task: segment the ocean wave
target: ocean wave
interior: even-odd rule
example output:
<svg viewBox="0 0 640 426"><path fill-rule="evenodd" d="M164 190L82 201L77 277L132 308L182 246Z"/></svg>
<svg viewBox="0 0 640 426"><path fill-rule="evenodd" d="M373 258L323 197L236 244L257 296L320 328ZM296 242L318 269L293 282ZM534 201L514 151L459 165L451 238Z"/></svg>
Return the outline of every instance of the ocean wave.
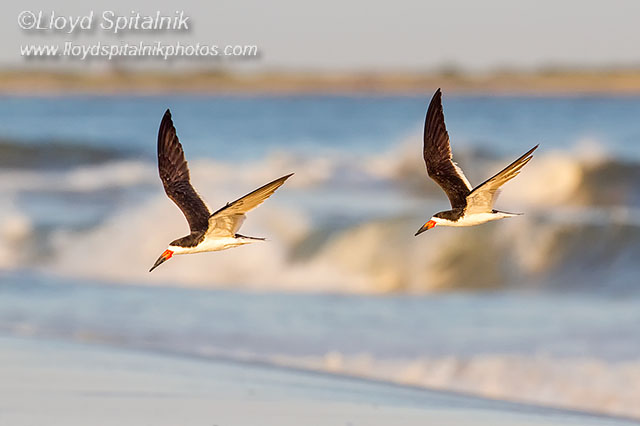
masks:
<svg viewBox="0 0 640 426"><path fill-rule="evenodd" d="M50 274L17 272L5 274L0 282L0 333L67 340L167 353L264 363L418 386L477 394L481 396L613 414L640 417L640 361L637 350L638 298L594 297L581 292L574 295L491 294L443 295L424 297L364 297L255 293L240 291L201 291L156 287L97 285L95 281L58 279Z"/></svg>
<svg viewBox="0 0 640 426"><path fill-rule="evenodd" d="M327 353L324 357L295 357L283 355L264 358L240 354L241 359L260 360L287 367L295 367L427 388L466 393L490 398L605 414L640 418L640 361L633 361L613 363L591 358L556 358L543 355L512 355L490 354L461 358L452 356L439 358L381 359L367 353L348 355L336 351Z"/></svg>
<svg viewBox="0 0 640 426"><path fill-rule="evenodd" d="M640 271L636 260L640 255L640 218L635 214L635 223L588 220L578 223L569 211L565 218L539 214L469 229L462 233L455 229L440 229L424 238L413 238L413 233L420 223L419 218L400 218L367 221L361 224L331 231L320 238L305 213L271 202L269 208L251 215L251 224L246 226L252 235L267 236L269 241L218 253L178 257L164 265L161 273L147 274L148 268L170 239L187 231L180 212L162 197L157 197L135 209L118 214L96 229L80 231L66 230L53 233L51 244L53 256L42 267L59 274L126 283L165 284L183 286L240 286L263 290L323 291L352 293L423 292L466 289L475 291L501 288L596 289L602 288L635 291L635 278Z"/></svg>
<svg viewBox="0 0 640 426"><path fill-rule="evenodd" d="M381 381L430 389L449 391L514 402L535 404L564 409L573 409L593 413L640 418L640 360L613 361L592 357L561 357L540 353L527 354L509 353L481 353L465 356L421 356L409 358L383 357L370 352L350 353L332 350L322 355L305 355L267 351L259 353L242 349L232 349L209 343L191 344L183 342L180 337L149 335L145 331L128 329L125 336L113 330L89 329L72 325L76 323L62 321L66 328L58 329L26 321L18 321L13 324L2 324L2 329L12 335L27 336L49 336L94 344L105 344L164 352L263 364ZM172 333L179 330L168 326Z"/></svg>
<svg viewBox="0 0 640 426"><path fill-rule="evenodd" d="M142 185L148 195L124 206L115 206L107 216L92 227L58 227L36 236L30 230L13 235L13 228L33 230L38 224L14 205L12 218L1 221L0 248L13 250L0 267L34 267L64 275L120 282L198 286L247 286L260 289L370 293L401 292L427 292L459 289L478 290L505 288L619 288L635 291L632 278L640 272L636 260L640 254L640 224L639 193L640 165L611 160L605 154L580 148L566 152L540 152L514 182L507 184L497 206L527 212L525 216L463 230L439 228L416 239L413 232L439 207L446 207L446 199L440 189L426 177L423 161L403 144L391 154L379 154L358 161L343 156L317 158L276 152L258 163L232 164L204 159L191 161L192 179L204 198L222 204L290 170L298 173L262 208L252 212L243 230L251 235L268 237L269 241L225 252L178 257L162 266L161 272L147 274L148 267L171 240L187 232L186 222L177 208L163 194L154 163L135 160L109 162L98 166L83 166L55 172L5 171L0 187L16 198L21 191L61 191L94 192L111 187L125 191ZM503 160L479 154L469 177L505 166ZM317 219L319 204L326 211L342 214L332 221ZM380 211L368 213L355 205L363 202ZM365 189L376 195L369 201L358 197ZM27 251L45 247L46 256L35 256ZM35 238L46 239L32 244L20 243ZM464 167L469 157L459 156ZM342 194L334 200L325 194ZM341 219L352 211L352 219Z"/></svg>
<svg viewBox="0 0 640 426"><path fill-rule="evenodd" d="M75 167L64 170L51 171L31 170L14 170L0 169L0 190L7 194L17 194L28 191L49 192L88 192L114 188L126 189L139 185L157 183L157 169L150 163L133 160L123 160L105 163L100 165Z"/></svg>
<svg viewBox="0 0 640 426"><path fill-rule="evenodd" d="M33 236L33 225L28 216L20 212L11 199L0 200L0 269L11 269L27 262L26 258L29 252L28 243Z"/></svg>
<svg viewBox="0 0 640 426"><path fill-rule="evenodd" d="M189 295L172 293L163 295L135 290L136 294L104 292L100 287L79 292L71 288L47 283L40 287L19 285L22 289L6 294L4 314L0 320L0 330L11 335L38 337L43 336L95 344L103 344L159 352L258 363L389 382L432 389L460 392L490 398L598 413L640 418L640 361L636 359L615 360L589 356L552 354L542 347L530 353L478 352L461 355L384 355L374 350L351 351L336 348L317 352L292 349L291 343L301 336L293 332L289 337L285 330L295 330L301 334L305 327L310 327L310 339L326 342L325 333L332 334L329 323L317 328L312 325L318 312L331 312L329 305L304 319L294 312L304 308L305 304L293 310L266 309L276 315L264 324L242 331L224 322L234 318L245 327L253 321L262 321L261 313L250 315L242 310L260 305L251 303L229 311L223 308L210 318L207 312L217 305L209 302L206 296L198 303L198 294ZM570 337L579 330L548 330L556 338L562 338L564 347L572 348L573 343ZM520 325L516 322L512 325L499 326L495 333L518 333ZM620 336L629 337L633 335L633 319L627 319ZM284 325L285 335L279 323L290 316L303 323ZM359 314L367 318L385 314L364 308ZM390 328L384 327L378 343L383 347L390 344L385 342ZM206 318L213 320L224 317L222 326L209 328ZM193 304L194 314L183 314L184 303ZM359 326L351 323L344 335L349 336ZM316 299L317 304L332 303L331 299ZM456 333L456 324L442 324ZM509 315L518 315L512 308L508 308ZM143 326L131 327L131 320ZM463 314L463 324L470 319ZM304 339L295 346L305 346ZM177 296L183 305L174 303ZM359 327L372 327L366 322ZM354 306L363 307L354 300ZM262 336L260 326L265 326ZM397 342L395 335L390 341Z"/></svg>
<svg viewBox="0 0 640 426"><path fill-rule="evenodd" d="M96 165L132 156L133 154L79 142L77 143L58 141L36 142L29 142L6 140L0 140L0 169L21 169L54 170L83 165Z"/></svg>
<svg viewBox="0 0 640 426"><path fill-rule="evenodd" d="M340 185L345 186L381 184L390 184L413 191L417 195L424 195L442 198L442 193L435 183L428 179L420 150L416 149L415 143L403 142L392 150L363 157L356 154L335 153L318 156L278 151L272 152L261 160L247 163L230 163L208 159L196 159L190 162L193 179L200 188L199 182L207 182L211 185L257 184L289 171L299 172L287 185L302 188L309 188L325 185ZM577 144L572 150L538 151L535 158L519 176L517 188L512 184L505 185L502 199L532 205L619 205L638 204L638 189L640 181L640 164L612 158L598 149ZM117 185L123 187L149 183L158 184L155 161L127 158L115 151L102 155L102 148L80 147L62 144L63 152L52 156L47 153L59 151L59 145L36 145L10 144L11 150L25 150L24 157L48 158L53 166L23 167L23 163L10 161L11 156L2 158L6 165L0 164L0 183L4 189L27 190L94 190ZM480 182L504 167L508 159L471 148L456 152L456 158L472 182ZM64 150L78 150L68 164L58 164L56 158L66 156ZM100 157L101 161L76 162L75 158L84 156L88 158ZM40 149L44 152L36 156L31 155Z"/></svg>
<svg viewBox="0 0 640 426"><path fill-rule="evenodd" d="M527 207L569 205L579 206L600 205L640 205L640 163L614 158L597 142L590 140L578 141L573 147L563 150L545 150L544 145L534 154L534 158L519 175L516 181L503 186L499 203L516 203ZM420 152L415 149L415 144L405 143L392 152L368 159L366 169L383 178L391 180L411 189L417 194L442 197L442 191L436 184L427 178L424 163ZM455 153L455 158L473 184L478 184L507 165L511 159L471 148L467 148ZM514 153L513 160L517 157L518 153Z"/></svg>

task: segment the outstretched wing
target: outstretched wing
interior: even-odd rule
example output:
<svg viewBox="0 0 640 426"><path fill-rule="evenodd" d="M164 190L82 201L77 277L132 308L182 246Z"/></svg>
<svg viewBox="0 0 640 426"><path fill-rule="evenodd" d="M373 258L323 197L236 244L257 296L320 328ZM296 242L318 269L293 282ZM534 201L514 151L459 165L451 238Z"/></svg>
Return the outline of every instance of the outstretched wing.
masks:
<svg viewBox="0 0 640 426"><path fill-rule="evenodd" d="M190 183L190 174L183 150L172 121L170 110L167 109L160 124L157 149L159 174L167 195L180 209L188 221L191 232L202 232L207 230L210 213L206 205Z"/></svg>
<svg viewBox="0 0 640 426"><path fill-rule="evenodd" d="M210 227L209 233L214 233L217 235L235 235L245 218L245 214L259 205L272 195L293 173L273 181L234 201L226 205L211 215L209 219Z"/></svg>
<svg viewBox="0 0 640 426"><path fill-rule="evenodd" d="M450 201L453 208L464 208L466 204L466 199L471 191L471 186L461 170L453 161L449 137L445 124L440 88L435 93L429 105L425 121L424 132L424 148L423 153L428 175L443 189Z"/></svg>
<svg viewBox="0 0 640 426"><path fill-rule="evenodd" d="M494 202L499 194L499 188L504 184L518 175L521 169L531 160L533 152L540 146L538 144L508 166L498 173L473 189L467 198L467 208L466 213L486 213L492 211Z"/></svg>

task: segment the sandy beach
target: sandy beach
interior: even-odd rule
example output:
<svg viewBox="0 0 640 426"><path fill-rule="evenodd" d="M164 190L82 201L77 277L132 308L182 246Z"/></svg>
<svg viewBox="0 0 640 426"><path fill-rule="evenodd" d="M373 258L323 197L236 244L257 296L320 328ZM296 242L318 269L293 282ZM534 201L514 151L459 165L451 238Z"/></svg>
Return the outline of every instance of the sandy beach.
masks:
<svg viewBox="0 0 640 426"><path fill-rule="evenodd" d="M621 425L634 423L615 419L479 399L456 395L319 374L218 360L209 360L113 349L108 347L9 337L0 339L0 424L14 426L44 424L72 426L77 425L268 425L422 425L426 424L467 425Z"/></svg>

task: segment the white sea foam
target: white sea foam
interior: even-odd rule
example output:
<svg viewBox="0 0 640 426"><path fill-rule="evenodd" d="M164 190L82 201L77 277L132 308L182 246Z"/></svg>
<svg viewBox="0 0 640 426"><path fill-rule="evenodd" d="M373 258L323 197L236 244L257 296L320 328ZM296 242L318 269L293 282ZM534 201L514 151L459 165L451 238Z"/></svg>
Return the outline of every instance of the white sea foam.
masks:
<svg viewBox="0 0 640 426"><path fill-rule="evenodd" d="M506 210L527 212L525 216L465 230L436 229L416 239L412 235L434 209L427 204L421 207L426 213L407 214L401 209L386 219L364 217L355 224L344 227L320 229L314 221L314 209L298 201L298 197L313 197L315 190L338 192L359 191L360 182L387 182L399 187L414 178L434 187L426 177L422 161L403 144L393 154L377 155L356 163L347 158L315 158L276 153L259 162L235 165L207 160L191 162L192 180L213 209L266 182L292 171L298 172L265 205L250 213L241 232L266 238L270 241L218 253L176 257L151 274L146 271L171 240L186 234L188 230L182 214L163 194L154 164L133 161L110 163L99 166L52 173L16 172L22 180L9 188L27 190L62 190L88 192L103 188L126 188L142 184L157 188L150 197L113 211L99 226L87 229L55 229L35 246L52 246L46 261L38 266L65 276L76 276L127 283L140 282L195 286L247 286L255 288L378 293L393 291L420 292L465 287L476 289L501 287L515 282L525 285L558 268L563 258L592 244L588 235L582 235L581 227L609 225L637 227L640 222L639 212L627 206L600 207L596 209L580 205L575 195L581 191L585 173L594 163L593 157L588 161L575 152L540 152L515 180L507 184L497 206ZM14 252L4 257L2 268L31 258L20 251L17 241L31 238L32 220L14 207L11 221L3 220L0 248L14 247ZM599 235L601 243L618 232L611 228ZM334 209L350 211L343 201ZM504 164L496 161L489 169L500 169ZM633 242L634 234L624 233ZM444 198L436 187L436 197ZM7 233L14 228L19 235ZM407 203L418 197L407 197ZM610 252L618 249L610 244Z"/></svg>
<svg viewBox="0 0 640 426"><path fill-rule="evenodd" d="M376 182L389 181L400 185L421 182L426 187L435 187L426 175L423 159L412 138L385 152L372 154L364 157L353 154L314 156L275 151L258 161L246 163L227 163L209 159L197 159L190 162L194 184L199 188L233 183L244 184L262 183L290 172L297 172L295 178L286 183L288 187L307 188L327 183L339 182L345 185L363 181ZM594 167L603 163L609 158L600 145L593 141L578 142L574 148L566 151L543 151L544 146L536 152L534 160L525 168L517 179L517 191L512 182L503 188L512 199L534 204L542 203L562 204L576 191L582 180L585 168ZM158 185L157 169L153 162L138 160L120 160L92 166L80 166L65 170L41 171L32 169L18 170L0 170L0 190L14 192L27 190L90 191L118 187L124 188L142 184ZM483 161L467 164L482 180L506 165L509 159L502 158L487 164ZM462 158L466 160L466 156L463 151ZM475 171L481 165L482 171Z"/></svg>
<svg viewBox="0 0 640 426"><path fill-rule="evenodd" d="M617 245L618 235L622 231L632 243L635 237L621 228L604 228L596 234L582 231L595 225L568 223L544 217L525 217L505 220L502 224L470 228L464 234L451 229L435 229L426 237L413 237L419 219L373 220L336 232L314 243L314 228L304 211L285 206L273 199L268 207L251 212L242 231L250 235L267 237L268 241L222 252L175 257L150 275L147 270L172 239L187 233L187 226L180 212L161 194L139 206L115 215L99 227L86 231L56 231L52 239L54 256L44 268L57 274L128 283L158 283L185 286L240 286L266 290L273 289L304 291L335 291L352 293L420 292L462 288L479 290L514 285L525 286L544 277L550 282L552 272L562 273L563 258L580 261L581 250L588 250L583 262L598 271L598 261L590 260L589 248L596 238L601 250L612 255L621 250L633 252ZM306 256L298 256L301 243L314 246ZM601 269L606 272L609 260L604 256ZM589 277L584 277L583 285L589 285ZM592 286L602 277L596 274Z"/></svg>
<svg viewBox="0 0 640 426"><path fill-rule="evenodd" d="M152 163L133 160L106 163L101 165L76 167L68 170L42 171L30 169L24 170L0 170L0 189L5 193L17 193L25 191L64 191L87 192L117 187L124 188L142 184L156 183L157 170Z"/></svg>
<svg viewBox="0 0 640 426"><path fill-rule="evenodd" d="M270 357L268 361L285 366L293 366L423 387L463 392L492 398L640 418L640 361L611 363L589 358L554 358L543 355L508 355L492 354L461 358L456 357L401 359L380 359L366 353L355 355L345 355L339 352L329 352L323 357L303 357L279 356Z"/></svg>
<svg viewBox="0 0 640 426"><path fill-rule="evenodd" d="M12 269L22 264L24 260L23 258L27 251L25 246L28 239L32 234L33 230L32 224L27 215L23 214L17 209L13 200L5 199L7 200L0 200L0 269Z"/></svg>

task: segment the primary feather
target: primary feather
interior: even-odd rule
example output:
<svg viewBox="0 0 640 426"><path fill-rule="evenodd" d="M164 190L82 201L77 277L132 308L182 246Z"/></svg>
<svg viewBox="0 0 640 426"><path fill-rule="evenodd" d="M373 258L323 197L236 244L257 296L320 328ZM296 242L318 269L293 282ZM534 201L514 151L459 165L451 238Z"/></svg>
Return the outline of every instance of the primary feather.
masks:
<svg viewBox="0 0 640 426"><path fill-rule="evenodd" d="M430 102L425 120L423 155L429 177L435 181L445 192L450 201L452 208L463 208L466 204L466 197L471 191L471 186L460 168L453 161L449 137L445 124L440 89L438 89Z"/></svg>

